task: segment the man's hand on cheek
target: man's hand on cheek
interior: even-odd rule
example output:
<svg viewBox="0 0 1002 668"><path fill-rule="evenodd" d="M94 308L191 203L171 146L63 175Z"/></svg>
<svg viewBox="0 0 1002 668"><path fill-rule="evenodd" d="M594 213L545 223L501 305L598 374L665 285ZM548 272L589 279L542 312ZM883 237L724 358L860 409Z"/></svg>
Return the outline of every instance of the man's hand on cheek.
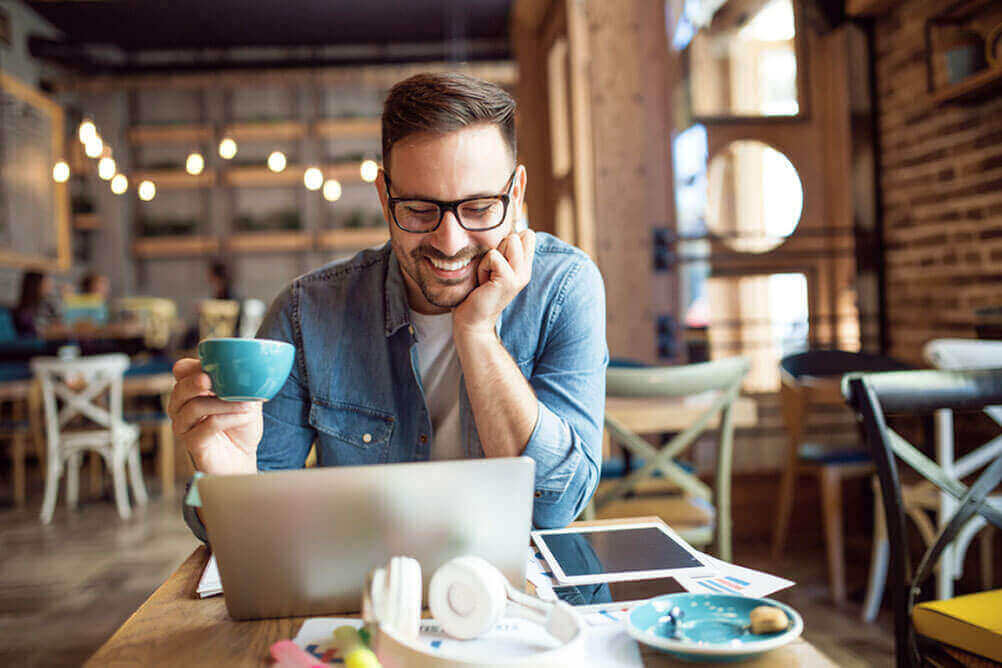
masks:
<svg viewBox="0 0 1002 668"><path fill-rule="evenodd" d="M531 229L511 234L502 239L497 248L488 252L480 259L477 271L477 286L455 310L453 314L454 335L487 334L493 336L495 324L499 315L530 280L536 242L535 234Z"/></svg>

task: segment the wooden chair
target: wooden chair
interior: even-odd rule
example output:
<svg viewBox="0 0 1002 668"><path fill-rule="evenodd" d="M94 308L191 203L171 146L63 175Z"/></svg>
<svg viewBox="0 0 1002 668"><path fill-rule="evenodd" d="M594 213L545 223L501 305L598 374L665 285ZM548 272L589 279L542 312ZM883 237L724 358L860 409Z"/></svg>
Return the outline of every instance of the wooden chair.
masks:
<svg viewBox="0 0 1002 668"><path fill-rule="evenodd" d="M142 324L144 333L144 345L148 348L154 350L161 350L167 347L169 343L177 322L177 306L172 300L164 298L135 296L118 299L115 303L115 308L119 316L136 319Z"/></svg>
<svg viewBox="0 0 1002 668"><path fill-rule="evenodd" d="M886 425L885 414L927 414L939 410L979 410L1002 403L1002 369L965 371L930 370L848 375L843 380L844 397L861 419L866 441L875 462L882 493L886 527L891 551L891 580L895 626L896 663L900 667L912 667L936 660L944 645L951 646L948 653L956 657L956 649L1002 662L1002 639L997 630L998 613L1002 608L1002 590L915 604L944 551L972 520L979 519L1002 529L1002 502L987 497L1002 482L1002 456L993 457L968 488ZM897 458L958 502L956 507L913 573L910 563L905 515Z"/></svg>
<svg viewBox="0 0 1002 668"><path fill-rule="evenodd" d="M609 368L607 372L607 396L675 399L710 393L716 395L706 402L706 408L692 424L658 447L652 445L611 416L605 415L605 426L611 437L634 455L645 460L644 466L619 480L595 496L590 513L599 512L615 500L623 497L658 474L684 492L712 506L712 524L700 527L674 527L683 538L697 546L715 543L719 558L729 562L732 554L731 527L731 479L734 425L733 406L750 365L746 358L736 357L704 363L676 366L639 368ZM718 417L720 422L715 483L712 489L672 460L712 426L712 421ZM672 410L668 402L665 410Z"/></svg>
<svg viewBox="0 0 1002 668"><path fill-rule="evenodd" d="M122 380L130 361L125 354L109 354L66 360L55 358L34 358L31 363L32 370L40 382L44 409L46 440L46 484L41 519L46 525L50 522L54 511L60 479L65 470L67 483L67 500L71 507L77 506L79 491L79 470L83 454L88 451L94 451L101 455L112 474L116 504L121 518L126 520L131 514L126 483L126 468L136 502L144 506L148 499L142 476L139 448L139 428L122 420ZM74 422L80 422L91 428L82 428ZM106 406L101 403L106 394Z"/></svg>
<svg viewBox="0 0 1002 668"><path fill-rule="evenodd" d="M236 336L238 320L240 312L240 302L232 300L204 300L199 303L199 339L227 337L232 337Z"/></svg>
<svg viewBox="0 0 1002 668"><path fill-rule="evenodd" d="M982 585L988 588L992 581L993 552L992 543L995 533L981 518L974 518L944 550L937 571L936 596L942 600L953 597L953 582L962 574L966 552L975 535L980 535ZM924 358L935 368L950 370L1002 368L1002 341L989 341L969 339L934 339L923 347ZM967 452L963 457L955 458L952 409L942 409L935 412L936 461L946 473L958 479L964 479L1002 453L1002 435ZM905 513L913 522L926 547L932 545L936 537L935 519L942 528L956 507L956 503L947 493L938 491L929 481L922 480L916 484L902 484L902 499ZM870 622L877 616L884 588L889 558L889 549L878 478L873 481L875 492L874 546L867 593L863 608L863 619ZM1002 406L989 406L983 413L1002 426Z"/></svg>
<svg viewBox="0 0 1002 668"><path fill-rule="evenodd" d="M846 599L842 521L843 510L841 487L844 479L872 475L873 465L861 443L832 447L821 444L805 442L804 436L811 407L822 405L843 406L839 382L843 374L853 371L883 371L909 368L904 363L883 356L836 350L815 350L784 357L780 362L782 414L788 437L786 461L781 477L778 508L773 535L772 559L780 558L785 544L795 496L796 482L801 474L813 475L818 481L821 495L822 515L831 591L836 604L843 604Z"/></svg>

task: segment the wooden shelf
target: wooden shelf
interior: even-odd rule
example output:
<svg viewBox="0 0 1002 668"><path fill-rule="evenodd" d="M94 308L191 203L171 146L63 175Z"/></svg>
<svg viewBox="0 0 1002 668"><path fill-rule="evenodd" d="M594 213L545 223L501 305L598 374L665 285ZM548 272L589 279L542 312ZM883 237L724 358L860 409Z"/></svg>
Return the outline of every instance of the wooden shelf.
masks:
<svg viewBox="0 0 1002 668"><path fill-rule="evenodd" d="M939 104L954 102L965 102L980 99L985 95L995 90L1002 88L1002 65L984 70L957 83L942 87L932 92L931 98L934 103Z"/></svg>
<svg viewBox="0 0 1002 668"><path fill-rule="evenodd" d="M212 187L216 182L216 175L214 170L206 169L200 174L196 176L191 175L182 169L168 170L159 170L137 171L131 177L133 187L137 187L139 183L146 179L151 180L158 190Z"/></svg>
<svg viewBox="0 0 1002 668"><path fill-rule="evenodd" d="M102 227L100 219L95 213L79 213L77 214L73 214L72 218L73 228L79 230L97 230Z"/></svg>
<svg viewBox="0 0 1002 668"><path fill-rule="evenodd" d="M381 245L389 239L389 232L384 226L369 228L345 229L326 230L317 234L317 246L324 250L351 250Z"/></svg>
<svg viewBox="0 0 1002 668"><path fill-rule="evenodd" d="M200 143L207 142L213 139L213 129L209 126L201 124L172 124L170 125L138 125L130 127L128 133L129 141L135 144L158 143L162 144L183 143Z"/></svg>
<svg viewBox="0 0 1002 668"><path fill-rule="evenodd" d="M196 236L180 236L148 237L136 239L133 244L133 252L137 257L152 258L204 255L218 252L219 242L216 237L194 235Z"/></svg>
<svg viewBox="0 0 1002 668"><path fill-rule="evenodd" d="M300 231L270 231L268 232L249 232L235 234L227 239L226 244L230 250L247 253L299 251L310 250L313 246L313 235Z"/></svg>
<svg viewBox="0 0 1002 668"><path fill-rule="evenodd" d="M230 136L237 141L280 140L299 139L306 135L306 124L296 121L264 121L262 122L244 122L227 124L224 128L224 136Z"/></svg>
<svg viewBox="0 0 1002 668"><path fill-rule="evenodd" d="M372 138L379 138L381 131L381 122L379 118L363 118L344 118L319 120L314 125L314 132L317 136L327 138L353 138L357 137Z"/></svg>
<svg viewBox="0 0 1002 668"><path fill-rule="evenodd" d="M222 178L229 186L257 186L270 187L296 185L303 186L303 178L306 167L301 165L289 165L281 172L276 173L264 166L259 167L253 166L231 167L226 170ZM352 162L327 164L322 166L325 178L333 178L339 180L342 184L363 182L359 171L360 163Z"/></svg>

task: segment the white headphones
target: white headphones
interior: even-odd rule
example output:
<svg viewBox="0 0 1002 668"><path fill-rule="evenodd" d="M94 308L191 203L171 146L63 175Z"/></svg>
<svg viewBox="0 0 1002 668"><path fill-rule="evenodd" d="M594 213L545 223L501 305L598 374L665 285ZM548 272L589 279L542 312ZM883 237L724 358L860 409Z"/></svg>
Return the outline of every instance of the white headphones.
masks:
<svg viewBox="0 0 1002 668"><path fill-rule="evenodd" d="M524 658L500 660L452 658L441 652L432 653L417 643L421 612L422 577L420 564L412 557L393 557L385 568L377 568L369 577L363 596L363 619L373 627L373 648L385 668L404 666L422 668L437 668L445 666L575 666L584 664L584 627L578 612L564 602L548 603L516 590L494 566L480 557L464 556L451 559L435 572L429 584L429 608L434 618L446 634L458 639L472 639L491 629L504 616L518 617L539 624L563 645Z"/></svg>

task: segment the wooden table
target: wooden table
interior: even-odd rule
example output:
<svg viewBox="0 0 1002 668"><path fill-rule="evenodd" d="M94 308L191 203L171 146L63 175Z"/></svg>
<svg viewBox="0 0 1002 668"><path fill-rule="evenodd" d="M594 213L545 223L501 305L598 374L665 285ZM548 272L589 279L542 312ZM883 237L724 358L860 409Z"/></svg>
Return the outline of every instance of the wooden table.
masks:
<svg viewBox="0 0 1002 668"><path fill-rule="evenodd" d="M73 325L68 325L57 323L51 325L40 332L42 338L48 340L74 340L79 341L136 339L144 338L145 328L140 321L123 321L100 325L95 325L89 322L84 322Z"/></svg>
<svg viewBox="0 0 1002 668"><path fill-rule="evenodd" d="M222 596L203 599L197 598L196 587L209 556L207 549L201 545L187 559L140 607L84 665L95 667L137 665L191 665L252 666L273 665L269 657L269 646L279 640L293 638L306 618L294 618L251 621L234 621L229 619ZM747 668L836 666L827 657L801 637L786 645L740 665ZM641 645L645 667L692 666ZM625 519L575 523L581 525L633 522L658 518L631 518Z"/></svg>

